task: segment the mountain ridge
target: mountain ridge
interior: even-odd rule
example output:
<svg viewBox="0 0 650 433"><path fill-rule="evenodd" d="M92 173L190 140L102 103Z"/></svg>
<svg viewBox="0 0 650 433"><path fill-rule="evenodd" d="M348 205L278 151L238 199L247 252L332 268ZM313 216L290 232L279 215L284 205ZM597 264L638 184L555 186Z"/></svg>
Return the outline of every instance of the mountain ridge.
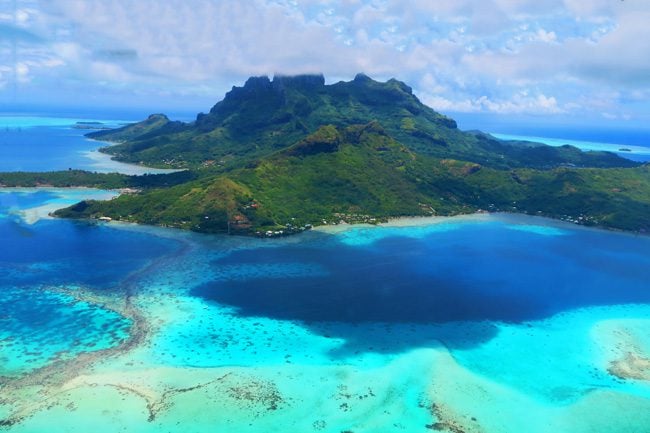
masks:
<svg viewBox="0 0 650 433"><path fill-rule="evenodd" d="M546 169L565 164L601 167L632 167L638 164L615 155L602 152L584 153L575 148L557 148L536 143L504 142L493 137L460 131L454 120L435 111L421 102L408 85L395 79L380 83L363 74L359 74L351 81L326 84L323 75L277 76L272 79L266 76L250 77L242 87L235 86L206 113L199 113L193 123L173 122L166 118L147 119L143 125L137 124L111 131L98 131L86 135L91 138L113 141L119 144L101 149L121 161L170 168L196 168L211 160L226 168L244 164L290 145L314 132L322 125L346 126L377 121L396 139L414 151L434 157L465 160L496 168L532 167Z"/></svg>
<svg viewBox="0 0 650 433"><path fill-rule="evenodd" d="M459 131L456 122L421 103L406 84L396 80L380 83L361 73L352 81L326 84L323 75L288 77L252 77L241 87L235 87L207 113L200 113L192 123L173 122L163 115L153 115L142 122L111 131L99 131L88 135L93 138L112 140L118 143L103 150L127 161L151 161L188 169L185 182L178 174L173 183L161 176L139 194L124 195L107 202L85 202L56 212L57 216L76 218L107 218L214 233L249 234L290 234L314 225L334 222L377 222L392 217L420 215L452 215L480 211L520 212L568 220L582 224L636 231L650 230L650 168L606 152L584 152L570 146L555 147L525 142L506 143L484 133Z"/></svg>

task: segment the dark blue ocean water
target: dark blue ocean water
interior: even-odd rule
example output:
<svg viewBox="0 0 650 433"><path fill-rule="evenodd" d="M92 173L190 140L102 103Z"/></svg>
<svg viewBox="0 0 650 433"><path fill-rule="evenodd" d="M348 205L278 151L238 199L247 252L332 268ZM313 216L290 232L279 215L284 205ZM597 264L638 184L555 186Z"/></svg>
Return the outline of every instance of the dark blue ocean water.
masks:
<svg viewBox="0 0 650 433"><path fill-rule="evenodd" d="M537 117L520 116L512 115L506 116L500 115L457 113L451 113L451 117L457 120L459 127L464 130L479 130L496 133L529 136L534 136L592 142L609 143L615 143L625 145L650 147L650 128L637 122L628 124L597 121L570 124L564 119L541 119Z"/></svg>
<svg viewBox="0 0 650 433"><path fill-rule="evenodd" d="M83 138L83 133L89 131L75 130L65 127L49 126L35 126L28 129L18 128L0 129L0 171L44 171L61 170L84 167L88 165L88 160L81 152L96 149L99 145Z"/></svg>
<svg viewBox="0 0 650 433"><path fill-rule="evenodd" d="M121 290L120 284L129 274L142 268L155 259L171 252L177 246L175 242L137 232L131 232L124 230L113 230L103 226L81 222L50 220L43 220L31 226L13 218L0 218L0 237L2 244L0 251L0 286L78 285L101 289ZM22 200L26 204L34 204L34 200ZM38 194L43 197L48 194Z"/></svg>
<svg viewBox="0 0 650 433"><path fill-rule="evenodd" d="M84 152L95 150L103 144L88 140L83 136L91 130L72 128L77 122L91 120L83 118L71 118L31 116L0 115L0 171L41 171L64 170L69 168L92 169L92 160L85 156ZM117 127L127 121L101 120L104 127Z"/></svg>
<svg viewBox="0 0 650 433"><path fill-rule="evenodd" d="M425 232L415 228L397 229L369 244L353 245L335 240L324 241L321 234L319 240L277 248L239 251L214 262L214 266L296 263L322 268L321 274L314 276L235 279L210 283L195 289L194 294L236 307L240 315L256 315L310 322L337 321L352 323L370 322L431 323L463 320L520 322L544 318L559 312L584 306L642 302L650 302L650 239L593 230L542 230L547 221L541 220L542 229L517 229L525 219L515 218L481 223L464 223L451 230Z"/></svg>
<svg viewBox="0 0 650 433"><path fill-rule="evenodd" d="M77 118L8 116L0 114L0 171L49 171L75 169L102 172L117 172L133 175L139 175L147 173L162 173L166 171L137 165L121 163L111 160L110 156L97 152L98 149L109 144L87 139L84 135L94 129L77 128L77 122L96 121L92 118L85 117ZM117 127L140 120L138 118L130 120L101 120L102 127Z"/></svg>

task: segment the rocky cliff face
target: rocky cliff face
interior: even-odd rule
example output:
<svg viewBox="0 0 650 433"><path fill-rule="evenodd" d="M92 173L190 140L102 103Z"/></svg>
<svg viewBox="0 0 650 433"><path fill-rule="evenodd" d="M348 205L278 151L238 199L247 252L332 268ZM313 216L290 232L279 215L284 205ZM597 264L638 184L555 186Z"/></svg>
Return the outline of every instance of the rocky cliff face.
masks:
<svg viewBox="0 0 650 433"><path fill-rule="evenodd" d="M221 115L242 104L254 100L259 103L276 102L270 105L280 106L287 103L287 90L293 90L301 93L317 91L325 87L325 80L323 75L299 75L297 76L275 76L272 81L268 76L251 77L246 81L243 87L232 86L234 87L226 94L224 99L218 103L210 110L210 114Z"/></svg>

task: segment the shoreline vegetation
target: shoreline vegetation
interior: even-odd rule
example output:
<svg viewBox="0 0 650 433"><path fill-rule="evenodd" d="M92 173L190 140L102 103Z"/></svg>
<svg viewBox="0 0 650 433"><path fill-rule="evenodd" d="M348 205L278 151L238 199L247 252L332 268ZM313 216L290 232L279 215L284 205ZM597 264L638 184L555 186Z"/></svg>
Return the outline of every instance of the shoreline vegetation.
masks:
<svg viewBox="0 0 650 433"><path fill-rule="evenodd" d="M440 224L474 221L489 221L490 217L495 215L532 218L530 223L542 226L551 226L565 224L577 225L585 229L596 229L624 233L632 235L648 235L648 231L636 231L589 224L585 221L568 217L558 218L535 214L504 211L489 212L484 210L479 210L474 212L443 216L419 215L378 218L371 218L372 221L347 222L343 221L331 221L319 224L309 224L292 232L274 233L261 232L253 233L237 233L237 235L254 236L265 238L273 238L293 235L310 230L330 234L337 234L359 228L392 228L425 227ZM0 192L26 192L42 190L98 190L94 187L82 186L57 187L46 185L19 187L7 187L0 184ZM103 223L121 224L125 227L131 225L143 228L147 227L174 228L169 226L154 225L122 220L103 216L95 216L87 220ZM93 200L106 201L113 200L123 194L137 194L142 191L127 187L126 188L106 189L105 192L112 192L118 194L106 199L90 199ZM56 212L66 208L67 204L57 207L50 205L47 211L47 215L43 214L36 219L41 219L45 217L54 218L60 217ZM516 224L526 225L529 223L525 220Z"/></svg>
<svg viewBox="0 0 650 433"><path fill-rule="evenodd" d="M640 234L648 234L648 229L625 228L614 225L595 224L589 218L566 215L556 215L539 212L531 213L496 209L490 210L477 209L466 212L446 215L407 215L375 217L368 215L354 216L354 220L345 215L337 214L341 219L322 220L286 231L283 226L269 227L269 231L244 232L240 231L229 233L225 231L214 231L209 233L217 233L266 237L276 237L296 234L310 229L334 233L354 227L366 225L370 227L376 226L387 227L422 226L438 223L443 223L455 218L480 218L492 214L507 214L546 218L558 221L589 227ZM87 178L87 182L68 181L57 172L17 173L0 173L0 188L4 190L61 189L103 189L120 194L108 200L89 200L90 203L106 203L124 195L137 195L147 191L148 186L172 183L167 179L153 179L145 181L139 176L119 175L83 172L83 176L74 175L76 180ZM184 228L169 224L153 224L132 219L114 218L100 214L94 214L82 219L131 223L157 226L165 228ZM54 210L48 216L79 219L76 215L66 216L69 206ZM86 204L86 200L72 206L74 208ZM151 177L168 175L148 175ZM51 173L53 178L48 178ZM96 174L99 179L94 179Z"/></svg>
<svg viewBox="0 0 650 433"><path fill-rule="evenodd" d="M622 158L611 152L584 152L572 146L553 147L538 143L499 140L479 131L459 131L455 121L422 104L406 84L393 79L381 84L360 73L353 81L326 85L321 75L249 79L243 87L235 87L206 114L200 113L193 123L175 122L158 113L143 121L112 130L99 130L86 135L91 139L113 143L98 150L118 161L163 168L184 170L173 173L136 176L94 173L77 170L43 173L0 173L0 186L11 187L89 187L107 189L125 189L129 192L109 201L86 200L54 213L56 217L114 220L203 232L271 237L295 234L316 226L365 223L376 224L400 217L454 216L484 212L507 212L547 217L577 224L644 233L650 230L650 166Z"/></svg>

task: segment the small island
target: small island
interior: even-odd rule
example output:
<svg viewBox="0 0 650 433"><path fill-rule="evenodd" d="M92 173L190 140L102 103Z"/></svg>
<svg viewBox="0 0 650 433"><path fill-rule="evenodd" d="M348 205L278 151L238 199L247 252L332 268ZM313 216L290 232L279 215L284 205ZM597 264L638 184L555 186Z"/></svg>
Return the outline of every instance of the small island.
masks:
<svg viewBox="0 0 650 433"><path fill-rule="evenodd" d="M104 123L96 121L78 121L71 127L75 129L99 130L108 130L112 129L104 124Z"/></svg>
<svg viewBox="0 0 650 433"><path fill-rule="evenodd" d="M114 143L100 150L118 161L184 170L174 174L135 176L97 174L75 171L52 173L0 173L0 184L11 186L55 185L130 188L140 191L108 201L85 201L56 212L56 216L70 218L107 219L185 229L199 232L267 236L283 236L303 231L306 227L344 223L371 223L404 216L448 216L480 212L509 212L551 217L578 224L639 232L650 231L650 167L609 152L582 151L572 146L553 147L537 143L503 141L483 132L459 130L455 121L423 104L404 82L393 79L381 83L359 73L352 81L326 85L323 75L252 77L241 87L235 87L206 114L200 113L192 123L173 121L163 114L153 114L145 120L118 128L87 133L88 138Z"/></svg>

